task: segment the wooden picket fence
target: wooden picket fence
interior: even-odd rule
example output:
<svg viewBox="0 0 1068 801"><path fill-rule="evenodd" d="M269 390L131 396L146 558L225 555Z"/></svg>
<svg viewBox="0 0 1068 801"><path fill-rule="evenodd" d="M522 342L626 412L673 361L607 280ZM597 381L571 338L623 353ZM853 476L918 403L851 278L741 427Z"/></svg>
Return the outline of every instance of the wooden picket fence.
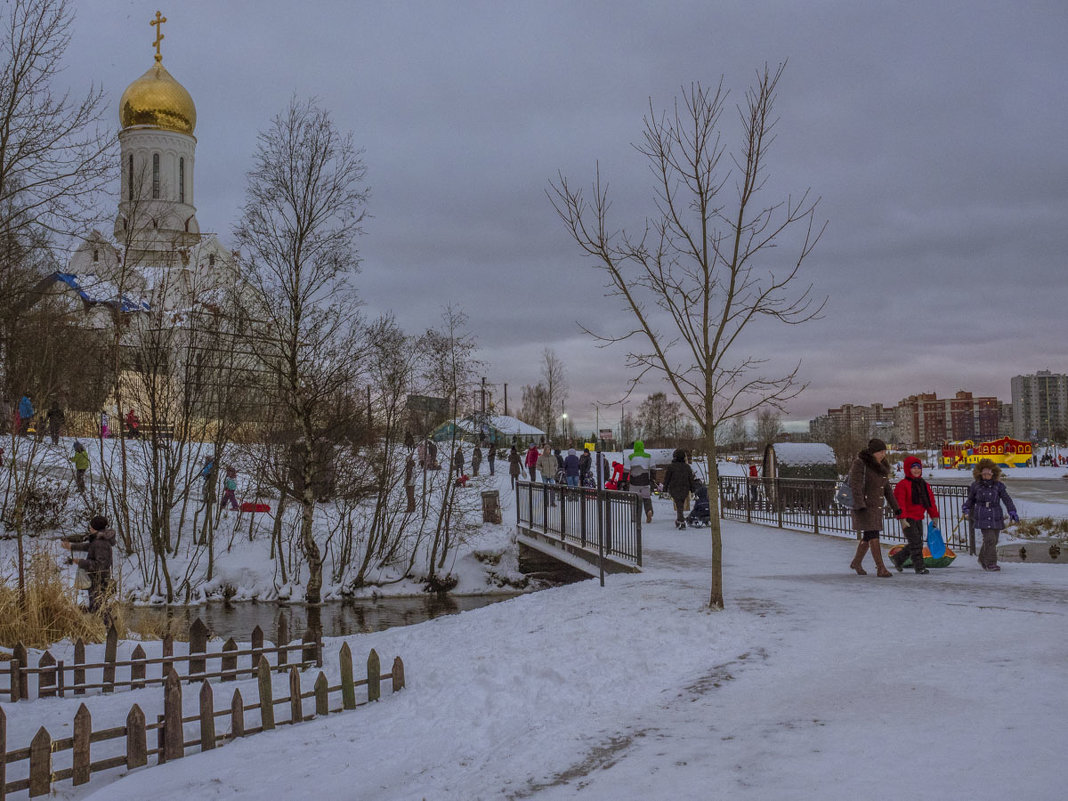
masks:
<svg viewBox="0 0 1068 801"><path fill-rule="evenodd" d="M182 705L182 679L172 667L168 667L164 687L163 713L151 724L137 703L131 707L124 726L94 731L89 710L81 703L73 719L73 736L57 740L42 726L27 747L7 752L6 716L0 707L0 801L12 793L28 789L30 798L50 794L55 783L69 779L77 786L89 782L92 773L120 767L131 769L147 766L151 756L159 764L183 757L188 749L211 750L237 738L271 730L280 725L294 724L361 706L380 700L383 680L390 679L393 693L405 687L404 666L399 656L394 659L390 674L382 674L378 655L373 649L368 656L366 678L354 681L352 657L347 643L340 649L340 683L332 687L321 670L310 691L303 691L297 665L289 666L289 696L274 699L271 672L275 669L262 654L256 668L258 700L246 705L239 689L234 691L228 708L215 710L213 685L205 678L199 690L199 714L184 717ZM93 761L92 744L118 740L122 753ZM28 761L27 777L7 782L8 767ZM55 769L55 757L68 751L72 752L69 767ZM185 740L185 724L199 723L198 738ZM245 712L258 712L259 725L246 727ZM275 706L288 705L288 719L276 719ZM228 731L216 732L217 718L229 719ZM366 686L366 699L357 700L356 688ZM314 712L305 711L304 700L314 699ZM155 731L156 747L148 748L149 732Z"/></svg>
<svg viewBox="0 0 1068 801"><path fill-rule="evenodd" d="M46 650L40 657L36 667L30 665L27 650L20 642L12 651L12 658L0 671L8 676L8 687L0 686L0 695L7 695L11 701L81 694L94 690L109 693L121 688L136 689L164 683L169 672L185 664L185 673L177 672L180 678L187 681L215 678L227 681L255 674L261 656L275 655L274 670L285 670L289 665L289 652L300 652L300 666L321 666L321 640L307 631L300 642L290 643L287 619L279 614L276 644L264 646L264 633L258 625L252 630L250 647L240 650L232 637L227 640L220 651L207 651L209 633L206 625L197 617L190 628L189 655L173 656L173 638L163 638L161 657L148 658L141 645L137 645L128 660L117 660L117 633L112 626L107 635L103 662L86 663L84 642L80 639L75 643L73 664L66 664ZM87 681L87 671L99 671L100 681ZM147 676L149 665L160 665L158 676ZM128 668L128 679L117 678L117 668ZM218 660L218 670L208 672L208 662ZM37 676L36 684L30 682L30 676Z"/></svg>

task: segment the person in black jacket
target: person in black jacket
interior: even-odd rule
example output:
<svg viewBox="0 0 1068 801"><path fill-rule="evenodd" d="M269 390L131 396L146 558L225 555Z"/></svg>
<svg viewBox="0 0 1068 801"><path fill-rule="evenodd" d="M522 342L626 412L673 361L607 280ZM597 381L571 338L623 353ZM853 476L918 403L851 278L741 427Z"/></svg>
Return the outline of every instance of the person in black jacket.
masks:
<svg viewBox="0 0 1068 801"><path fill-rule="evenodd" d="M677 518L675 522L676 529L683 530L687 527L684 517L684 507L694 482L694 474L692 468L686 461L686 455L684 449L676 449L673 454L673 458L666 471L664 481L664 489L673 499L675 506Z"/></svg>
<svg viewBox="0 0 1068 801"><path fill-rule="evenodd" d="M592 459L588 448L584 448L579 458L579 464L580 486L585 487L594 485L590 479L592 464Z"/></svg>
<svg viewBox="0 0 1068 801"><path fill-rule="evenodd" d="M90 522L90 533L79 541L63 540L63 547L72 552L70 560L74 562L73 551L86 551L86 558L78 560L78 566L87 572L91 582L89 590L89 612L96 612L102 609L110 588L111 581L112 555L116 534L108 525L107 518L97 514Z"/></svg>

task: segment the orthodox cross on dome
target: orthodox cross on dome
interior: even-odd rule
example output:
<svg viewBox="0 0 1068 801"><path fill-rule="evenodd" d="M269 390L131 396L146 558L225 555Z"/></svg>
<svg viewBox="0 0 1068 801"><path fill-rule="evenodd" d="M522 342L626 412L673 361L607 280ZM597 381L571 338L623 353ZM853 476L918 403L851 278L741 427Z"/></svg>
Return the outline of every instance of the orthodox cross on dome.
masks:
<svg viewBox="0 0 1068 801"><path fill-rule="evenodd" d="M157 10L155 19L150 22L150 26L156 27L156 38L153 44L156 50L155 57L155 62L161 62L162 60L160 49L160 43L165 37L161 32L161 25L167 22L167 18L162 16L161 11Z"/></svg>

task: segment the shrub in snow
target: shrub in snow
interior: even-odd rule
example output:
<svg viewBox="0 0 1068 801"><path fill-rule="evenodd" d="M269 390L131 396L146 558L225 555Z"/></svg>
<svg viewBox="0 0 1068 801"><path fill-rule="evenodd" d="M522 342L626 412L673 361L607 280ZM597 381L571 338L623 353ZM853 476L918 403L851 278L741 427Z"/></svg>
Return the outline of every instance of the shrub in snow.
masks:
<svg viewBox="0 0 1068 801"><path fill-rule="evenodd" d="M48 478L35 476L33 481L25 487L21 495L23 522L23 531L32 535L59 528L68 522L67 505L70 495L70 486ZM7 530L12 530L16 527L14 521L15 505L6 508L3 523Z"/></svg>

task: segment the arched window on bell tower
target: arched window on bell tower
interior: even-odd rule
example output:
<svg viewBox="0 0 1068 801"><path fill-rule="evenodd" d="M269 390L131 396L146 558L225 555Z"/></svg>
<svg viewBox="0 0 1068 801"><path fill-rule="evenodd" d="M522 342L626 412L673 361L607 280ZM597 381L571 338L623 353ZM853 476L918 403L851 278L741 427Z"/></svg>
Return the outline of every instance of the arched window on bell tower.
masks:
<svg viewBox="0 0 1068 801"><path fill-rule="evenodd" d="M134 158L133 154L130 154L128 160L128 200L132 202L134 199Z"/></svg>
<svg viewBox="0 0 1068 801"><path fill-rule="evenodd" d="M179 158L179 200L183 205L185 202L185 178L184 157Z"/></svg>
<svg viewBox="0 0 1068 801"><path fill-rule="evenodd" d="M153 199L159 199L160 195L160 158L158 153L153 153L152 195Z"/></svg>

